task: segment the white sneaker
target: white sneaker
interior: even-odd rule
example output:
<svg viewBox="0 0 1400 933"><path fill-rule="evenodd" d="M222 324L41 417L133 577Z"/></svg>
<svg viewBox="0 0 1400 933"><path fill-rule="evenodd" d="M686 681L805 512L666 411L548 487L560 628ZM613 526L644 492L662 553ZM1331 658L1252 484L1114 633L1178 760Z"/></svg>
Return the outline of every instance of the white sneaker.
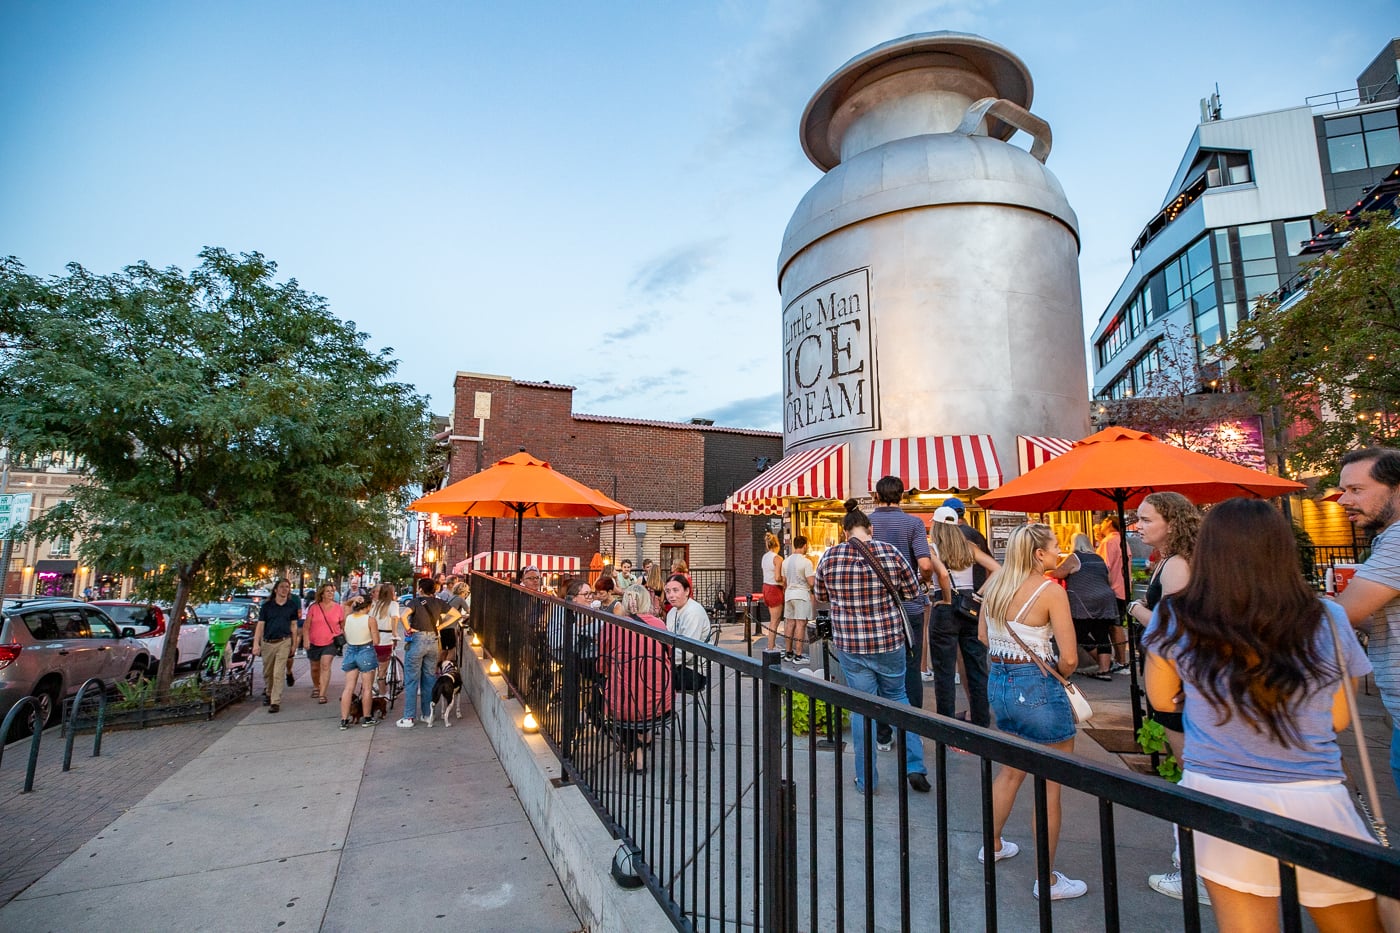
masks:
<svg viewBox="0 0 1400 933"><path fill-rule="evenodd" d="M1053 880L1049 895L1051 900L1071 899L1085 895L1088 889L1086 883L1082 881L1068 878L1058 871L1051 872ZM1038 880L1033 887L1033 896L1039 899Z"/></svg>
<svg viewBox="0 0 1400 933"><path fill-rule="evenodd" d="M893 751L893 742L881 742L877 740L877 750L883 752Z"/></svg>
<svg viewBox="0 0 1400 933"><path fill-rule="evenodd" d="M402 718L396 722L396 726L400 728L411 728L416 724L412 718Z"/></svg>
<svg viewBox="0 0 1400 933"><path fill-rule="evenodd" d="M921 679L926 682L934 680L934 672L931 670L921 670Z"/></svg>
<svg viewBox="0 0 1400 933"><path fill-rule="evenodd" d="M1000 851L995 852L994 860L997 862L1014 857L1019 853L1019 844L1003 839ZM984 851L984 847L979 847L977 858L980 864L985 862Z"/></svg>
<svg viewBox="0 0 1400 933"><path fill-rule="evenodd" d="M1164 874L1153 874L1148 877L1149 887L1159 893L1180 900L1184 898L1182 872L1178 869ZM1210 897L1203 883L1198 876L1197 882L1198 900L1201 904L1211 905Z"/></svg>

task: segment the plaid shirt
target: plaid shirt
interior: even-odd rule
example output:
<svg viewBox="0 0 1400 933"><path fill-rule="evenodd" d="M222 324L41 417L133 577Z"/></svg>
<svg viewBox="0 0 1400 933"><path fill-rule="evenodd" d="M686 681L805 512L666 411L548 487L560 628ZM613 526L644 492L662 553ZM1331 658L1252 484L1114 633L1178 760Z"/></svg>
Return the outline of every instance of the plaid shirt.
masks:
<svg viewBox="0 0 1400 933"><path fill-rule="evenodd" d="M837 650L850 654L878 654L904 648L905 634L899 610L877 574L849 542L843 542L828 549L824 554L816 571L813 595L817 601L830 601L834 643ZM884 566L902 597L907 600L918 594L918 584L908 564L893 546L877 540L869 540L868 544L875 557Z"/></svg>

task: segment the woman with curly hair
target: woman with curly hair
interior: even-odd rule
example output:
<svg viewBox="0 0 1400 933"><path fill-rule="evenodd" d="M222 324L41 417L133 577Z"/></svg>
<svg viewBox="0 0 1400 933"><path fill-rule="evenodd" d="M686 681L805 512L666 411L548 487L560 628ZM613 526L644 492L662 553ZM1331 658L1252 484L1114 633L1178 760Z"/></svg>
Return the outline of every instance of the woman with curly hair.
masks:
<svg viewBox="0 0 1400 933"><path fill-rule="evenodd" d="M1151 618L1144 642L1147 647L1146 688L1155 705L1165 706L1183 691L1186 696L1182 786L1362 839L1371 838L1349 799L1335 734L1350 721L1337 650L1340 645L1349 675L1362 676L1372 669L1338 606L1322 603L1301 576L1291 526L1273 505L1258 500L1232 499L1215 506L1202 522L1191 578L1183 589L1165 599ZM1277 859L1204 834L1196 836L1197 865L1222 931L1278 930L1280 886ZM1297 873L1298 897L1321 931L1380 931L1373 892L1300 868Z"/></svg>
<svg viewBox="0 0 1400 933"><path fill-rule="evenodd" d="M1173 492L1156 492L1145 497L1138 511L1139 536L1160 555L1149 580L1145 601L1134 600L1128 604L1128 613L1133 620L1144 625L1151 621L1154 611L1162 599L1184 589L1192 577L1192 559L1201 522L1201 515L1197 507L1181 494ZM1173 755L1180 761L1183 747L1183 708L1185 693L1179 693L1158 704L1148 697L1148 711L1151 717L1166 730L1166 740ZM1148 876L1149 887L1165 895L1180 899L1183 890L1178 851L1174 846L1172 871ZM1198 896L1203 903L1211 903L1202 887Z"/></svg>

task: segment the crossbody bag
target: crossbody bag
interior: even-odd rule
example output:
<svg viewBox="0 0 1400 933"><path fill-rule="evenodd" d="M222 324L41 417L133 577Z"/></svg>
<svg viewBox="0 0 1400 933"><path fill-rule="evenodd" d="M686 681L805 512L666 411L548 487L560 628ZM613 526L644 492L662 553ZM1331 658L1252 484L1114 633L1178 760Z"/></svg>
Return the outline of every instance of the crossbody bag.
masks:
<svg viewBox="0 0 1400 933"><path fill-rule="evenodd" d="M906 651L912 654L920 648L916 645L912 627L904 608L904 603L887 569L877 558L867 543L860 539L852 537L847 541L873 570L892 599L900 618L905 636Z"/></svg>
<svg viewBox="0 0 1400 933"><path fill-rule="evenodd" d="M1022 650L1041 671L1045 675L1058 681L1065 691L1076 724L1086 721L1092 716L1092 708L1089 702L1078 688L1045 662L1042 658L1028 647L1009 623L1003 623L1008 633ZM1047 580L1032 596L1026 603L1014 621L1018 623L1046 586L1053 582Z"/></svg>

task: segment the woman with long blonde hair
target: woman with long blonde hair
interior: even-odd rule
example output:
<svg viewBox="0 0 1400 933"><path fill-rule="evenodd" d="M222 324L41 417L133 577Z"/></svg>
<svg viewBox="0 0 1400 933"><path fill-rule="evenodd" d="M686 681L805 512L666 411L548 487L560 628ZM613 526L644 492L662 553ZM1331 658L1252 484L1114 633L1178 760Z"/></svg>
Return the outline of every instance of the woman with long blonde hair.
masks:
<svg viewBox="0 0 1400 933"><path fill-rule="evenodd" d="M396 624L402 613L398 603L396 590L393 584L385 582L374 589L369 614L375 628L375 649L378 665L374 688L375 695L383 693L387 669L397 641Z"/></svg>
<svg viewBox="0 0 1400 933"><path fill-rule="evenodd" d="M951 717L956 715L955 673L961 656L964 683L967 691L970 721L981 726L990 726L987 688L988 676L987 648L979 639L978 622L956 613L954 602L959 596L972 594L974 568L979 566L994 574L1001 567L996 561L967 539L958 526L957 514L952 508L942 507L935 512L930 528L931 543L950 575L952 592L943 594L943 599L934 604L929 643L937 713Z"/></svg>
<svg viewBox="0 0 1400 933"><path fill-rule="evenodd" d="M1076 670L1077 648L1069 603L1065 592L1045 575L1060 564L1060 546L1052 528L1043 524L1029 524L1016 528L1009 537L1005 565L983 586L984 602L979 618L979 637L988 646L990 666L988 685L989 704L1001 730L1065 753L1072 753L1076 729L1073 712L1063 686L1033 661L1026 651L1034 652L1047 667L1054 667L1066 678ZM1050 899L1074 898L1087 894L1087 885L1053 870L1061 822L1060 785L1046 782L1046 826L1032 828L1045 833L1051 874ZM993 833L999 847L991 855L997 861L1017 855L1020 846L1000 838L1027 772L1004 765L993 781ZM1040 897L1038 880L1032 894ZM979 850L979 862L986 856Z"/></svg>

